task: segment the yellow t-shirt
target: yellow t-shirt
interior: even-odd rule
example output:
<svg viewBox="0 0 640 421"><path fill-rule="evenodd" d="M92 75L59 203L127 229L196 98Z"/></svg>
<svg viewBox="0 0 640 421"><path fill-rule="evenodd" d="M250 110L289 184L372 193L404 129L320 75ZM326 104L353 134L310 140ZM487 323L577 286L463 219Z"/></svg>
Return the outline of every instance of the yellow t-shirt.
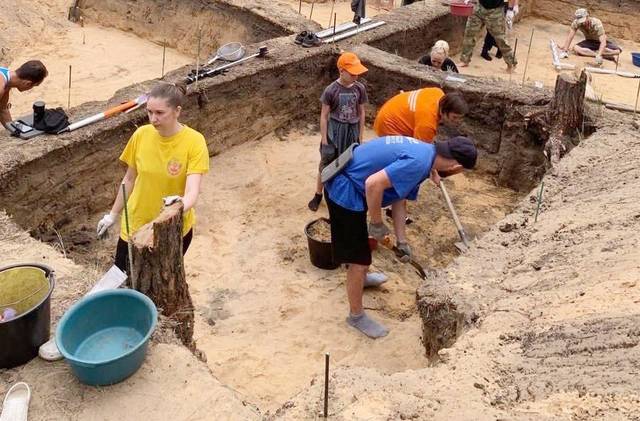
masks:
<svg viewBox="0 0 640 421"><path fill-rule="evenodd" d="M132 234L158 216L163 208L163 197L174 195L184 196L187 175L194 174L206 174L209 169L209 156L206 142L202 134L184 125L178 133L170 137L162 137L151 124L138 128L131 137L120 157L121 161L137 171L137 177L132 192L127 192L129 196L127 201L129 218L129 229ZM193 208L183 214L183 235L186 235L195 223L195 214ZM121 220L121 238L127 242L125 218L123 210Z"/></svg>

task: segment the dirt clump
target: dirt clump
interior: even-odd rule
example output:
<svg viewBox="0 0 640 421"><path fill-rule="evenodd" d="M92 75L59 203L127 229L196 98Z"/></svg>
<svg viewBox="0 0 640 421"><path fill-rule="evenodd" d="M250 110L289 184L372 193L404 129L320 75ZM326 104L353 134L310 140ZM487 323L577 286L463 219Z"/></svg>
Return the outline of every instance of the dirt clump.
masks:
<svg viewBox="0 0 640 421"><path fill-rule="evenodd" d="M320 218L308 226L307 232L311 238L324 243L328 243L331 242L331 228L330 221L325 218Z"/></svg>

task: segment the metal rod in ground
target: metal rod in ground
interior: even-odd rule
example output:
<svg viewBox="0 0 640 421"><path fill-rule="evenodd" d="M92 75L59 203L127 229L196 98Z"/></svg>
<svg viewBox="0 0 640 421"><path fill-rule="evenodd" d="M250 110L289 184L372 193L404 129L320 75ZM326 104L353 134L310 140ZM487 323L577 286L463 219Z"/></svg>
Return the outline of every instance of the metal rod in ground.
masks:
<svg viewBox="0 0 640 421"><path fill-rule="evenodd" d="M127 235L128 261L129 259L129 275L131 279L131 286L133 290L137 289L135 283L137 278L134 275L133 258L132 245L132 241L130 235L130 230L127 199L127 195L125 183L124 182L121 184L122 190L124 207L125 219L125 227Z"/></svg>
<svg viewBox="0 0 640 421"><path fill-rule="evenodd" d="M323 414L324 418L328 418L328 401L329 379L329 364L330 354L326 352L325 357L325 373L324 396L324 412Z"/></svg>
<svg viewBox="0 0 640 421"><path fill-rule="evenodd" d="M195 90L198 91L198 78L200 71L200 62L201 44L202 30L200 29L199 28L198 33L197 52L196 67L195 86Z"/></svg>
<svg viewBox="0 0 640 421"><path fill-rule="evenodd" d="M165 68L166 50L166 39L165 38L163 42L163 46L162 65L162 69L161 78L163 78L165 73Z"/></svg>
<svg viewBox="0 0 640 421"><path fill-rule="evenodd" d="M72 71L72 67L73 66L69 65L69 69L68 88L68 104L67 109L70 109L70 105L71 89Z"/></svg>
<svg viewBox="0 0 640 421"><path fill-rule="evenodd" d="M638 106L638 102L640 95L640 79L638 83L638 88L635 102L634 109L634 116L637 112Z"/></svg>
<svg viewBox="0 0 640 421"><path fill-rule="evenodd" d="M544 182L541 182L541 184L537 199L537 203L535 215L534 219L534 223L537 222L537 219L541 203L544 186Z"/></svg>
<svg viewBox="0 0 640 421"><path fill-rule="evenodd" d="M530 41L528 49L528 51L525 63L525 67L523 73L522 85L524 85L525 81L528 64L529 57L532 46L532 42L534 34L535 29L536 28L532 27Z"/></svg>
<svg viewBox="0 0 640 421"><path fill-rule="evenodd" d="M516 58L517 52L518 40L517 36L515 39L514 48L514 53L513 51L514 58ZM514 72L510 72L509 75L509 83L511 83L512 79L512 73Z"/></svg>
<svg viewBox="0 0 640 421"><path fill-rule="evenodd" d="M332 5L330 15L330 19L328 27L331 27L331 22L334 12L335 0L333 0L332 3Z"/></svg>
<svg viewBox="0 0 640 421"><path fill-rule="evenodd" d="M312 16L315 2L315 0L313 0L312 3L310 12L310 16L309 19L312 20Z"/></svg>
<svg viewBox="0 0 640 421"><path fill-rule="evenodd" d="M302 0L299 0L299 9L298 13L301 14L301 12Z"/></svg>
<svg viewBox="0 0 640 421"><path fill-rule="evenodd" d="M332 36L334 46L335 48L335 41L336 31L337 13L334 13L333 26L333 38Z"/></svg>

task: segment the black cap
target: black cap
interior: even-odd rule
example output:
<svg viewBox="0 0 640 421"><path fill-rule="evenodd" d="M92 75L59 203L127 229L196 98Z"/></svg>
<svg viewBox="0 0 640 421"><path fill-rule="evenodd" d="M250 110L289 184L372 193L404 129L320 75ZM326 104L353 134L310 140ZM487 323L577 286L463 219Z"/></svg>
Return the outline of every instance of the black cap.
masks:
<svg viewBox="0 0 640 421"><path fill-rule="evenodd" d="M437 154L438 154L446 158L457 160L465 169L471 169L475 167L477 159L477 149L473 141L468 138L462 136L458 136L444 141L437 141L435 144Z"/></svg>

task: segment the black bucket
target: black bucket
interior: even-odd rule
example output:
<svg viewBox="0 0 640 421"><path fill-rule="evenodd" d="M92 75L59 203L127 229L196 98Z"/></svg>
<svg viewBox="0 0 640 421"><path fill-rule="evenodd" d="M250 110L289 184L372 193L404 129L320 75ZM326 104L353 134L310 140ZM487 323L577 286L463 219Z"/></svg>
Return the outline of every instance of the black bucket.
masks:
<svg viewBox="0 0 640 421"><path fill-rule="evenodd" d="M5 267L0 269L0 313L6 313L7 308L17 312L16 316L6 321L0 321L0 368L11 368L25 363L37 356L39 347L50 339L50 299L55 283L54 271L45 265L37 264L18 264Z"/></svg>
<svg viewBox="0 0 640 421"><path fill-rule="evenodd" d="M336 264L333 259L332 251L330 242L320 241L311 237L309 230L310 226L317 222L323 220L330 224L330 221L326 218L320 218L308 223L305 227L304 231L308 241L308 245L310 256L310 260L313 265L321 269L331 270L338 268L340 264Z"/></svg>

